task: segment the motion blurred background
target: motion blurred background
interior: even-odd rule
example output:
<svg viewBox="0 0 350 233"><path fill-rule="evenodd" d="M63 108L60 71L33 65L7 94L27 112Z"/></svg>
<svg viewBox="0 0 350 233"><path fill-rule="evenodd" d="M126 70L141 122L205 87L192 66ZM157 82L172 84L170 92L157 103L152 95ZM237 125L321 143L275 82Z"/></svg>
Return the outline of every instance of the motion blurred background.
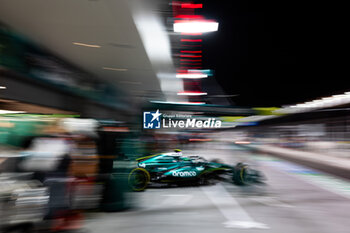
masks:
<svg viewBox="0 0 350 233"><path fill-rule="evenodd" d="M0 230L6 232L48 232L71 231L102 232L214 232L348 232L350 176L350 89L344 56L347 39L345 6L327 3L268 1L152 0L0 0ZM129 173L137 164L135 159L158 153L171 152L180 148L185 155L198 155L208 159L217 159L228 164L244 162L263 172L266 178L265 185L236 186L226 183L202 187L152 187L141 193L132 192L128 183ZM200 120L212 119L221 122L221 128L172 128L146 129L144 113L157 111L164 115L179 115L178 119L186 121L186 116Z"/></svg>

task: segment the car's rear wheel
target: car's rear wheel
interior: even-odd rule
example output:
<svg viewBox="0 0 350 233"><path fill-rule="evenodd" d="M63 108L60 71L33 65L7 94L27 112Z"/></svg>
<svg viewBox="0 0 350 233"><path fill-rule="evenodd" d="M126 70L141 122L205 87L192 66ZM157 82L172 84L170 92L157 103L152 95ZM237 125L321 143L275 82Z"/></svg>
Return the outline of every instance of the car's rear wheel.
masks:
<svg viewBox="0 0 350 233"><path fill-rule="evenodd" d="M142 168L134 168L130 173L128 179L129 185L133 191L144 191L150 181L150 175L148 171Z"/></svg>

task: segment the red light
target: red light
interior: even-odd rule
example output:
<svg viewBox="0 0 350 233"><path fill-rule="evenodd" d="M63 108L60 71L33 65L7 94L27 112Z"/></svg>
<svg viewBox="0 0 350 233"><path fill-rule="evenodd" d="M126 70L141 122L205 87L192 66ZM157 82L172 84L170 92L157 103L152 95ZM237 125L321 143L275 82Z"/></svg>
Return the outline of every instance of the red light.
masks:
<svg viewBox="0 0 350 233"><path fill-rule="evenodd" d="M180 69L202 69L202 67L191 67L188 66L184 67L180 67Z"/></svg>
<svg viewBox="0 0 350 233"><path fill-rule="evenodd" d="M201 50L195 51L183 50L179 52L184 53L202 53L202 51Z"/></svg>
<svg viewBox="0 0 350 233"><path fill-rule="evenodd" d="M181 42L202 42L202 39L181 39Z"/></svg>
<svg viewBox="0 0 350 233"><path fill-rule="evenodd" d="M200 62L203 60L199 59L180 59L180 61L187 62Z"/></svg>
<svg viewBox="0 0 350 233"><path fill-rule="evenodd" d="M187 73L189 71L187 70L177 70L178 73Z"/></svg>
<svg viewBox="0 0 350 233"><path fill-rule="evenodd" d="M187 3L182 3L181 6L181 8L186 8L195 9L202 8L203 6L203 4L199 4Z"/></svg>
<svg viewBox="0 0 350 233"><path fill-rule="evenodd" d="M204 17L200 15L178 15L174 18L192 19L204 19Z"/></svg>
<svg viewBox="0 0 350 233"><path fill-rule="evenodd" d="M193 55L181 54L180 57L184 57L195 58L200 58L203 56L201 55Z"/></svg>

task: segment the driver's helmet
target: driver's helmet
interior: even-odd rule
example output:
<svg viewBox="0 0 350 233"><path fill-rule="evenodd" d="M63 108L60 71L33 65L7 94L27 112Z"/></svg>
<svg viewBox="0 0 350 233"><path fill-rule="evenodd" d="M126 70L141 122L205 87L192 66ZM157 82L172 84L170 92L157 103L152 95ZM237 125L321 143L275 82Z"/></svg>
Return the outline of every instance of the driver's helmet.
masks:
<svg viewBox="0 0 350 233"><path fill-rule="evenodd" d="M175 149L174 151L177 155L182 156L182 151L179 149Z"/></svg>

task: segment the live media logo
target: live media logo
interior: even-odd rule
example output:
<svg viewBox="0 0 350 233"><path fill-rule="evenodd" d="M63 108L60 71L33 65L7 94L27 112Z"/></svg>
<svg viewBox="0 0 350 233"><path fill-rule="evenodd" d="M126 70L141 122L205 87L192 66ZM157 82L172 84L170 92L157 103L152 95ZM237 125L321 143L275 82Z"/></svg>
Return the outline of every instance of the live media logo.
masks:
<svg viewBox="0 0 350 233"><path fill-rule="evenodd" d="M159 110L158 110L154 112L143 112L143 128L146 129L157 129L161 128L161 121L160 116L163 114L159 113Z"/></svg>
<svg viewBox="0 0 350 233"><path fill-rule="evenodd" d="M191 117L183 119L183 118L174 119L169 117L169 115L164 114L161 119L162 112L160 114L158 109L157 111L155 111L143 112L143 128L145 129L149 129L172 128L221 128L222 124L221 120L220 120L213 118L193 118Z"/></svg>

